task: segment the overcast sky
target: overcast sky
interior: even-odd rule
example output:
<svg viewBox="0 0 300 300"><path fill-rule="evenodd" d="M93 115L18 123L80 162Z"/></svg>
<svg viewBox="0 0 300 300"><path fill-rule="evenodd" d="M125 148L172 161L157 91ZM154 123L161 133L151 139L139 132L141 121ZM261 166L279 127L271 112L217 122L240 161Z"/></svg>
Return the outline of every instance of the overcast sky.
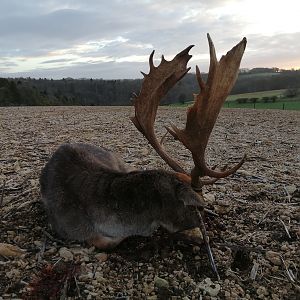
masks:
<svg viewBox="0 0 300 300"><path fill-rule="evenodd" d="M42 0L0 0L0 77L7 76L11 77L22 76L57 78L69 77L78 78L102 78L106 79L131 78L141 78L139 70L148 71L147 59L152 50L155 49L157 62L162 53L168 60L191 43L196 46L190 51L193 57L189 64L193 71L196 63L204 73L208 68L208 49L206 33L209 32L215 44L218 56L224 54L246 35L248 43L242 64L243 68L263 67L300 68L300 0L294 0L163 0L123 0L97 0Z"/></svg>

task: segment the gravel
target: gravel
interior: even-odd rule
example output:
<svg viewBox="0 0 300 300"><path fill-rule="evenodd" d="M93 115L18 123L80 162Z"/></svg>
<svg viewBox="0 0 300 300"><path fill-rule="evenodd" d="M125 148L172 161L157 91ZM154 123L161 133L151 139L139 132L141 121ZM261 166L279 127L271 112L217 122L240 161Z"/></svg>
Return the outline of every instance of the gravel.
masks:
<svg viewBox="0 0 300 300"><path fill-rule="evenodd" d="M103 252L80 242L63 240L50 229L40 200L39 187L39 173L51 154L60 144L68 142L84 142L106 147L120 154L127 163L140 169L167 168L164 163L148 145L128 119L133 113L133 109L125 107L9 107L0 109L0 299L47 299L52 295L53 299L61 297L73 299L186 299L251 299L297 299L299 295L299 263L300 209L299 112L268 110L222 110L207 150L207 160L210 166L233 165L247 152L247 161L238 172L229 178L219 180L214 185L203 188L209 209L218 213L220 217L208 216L206 222L212 248L221 279L217 281L212 271L203 245L194 244L187 239L158 230L150 238L130 237L114 250ZM185 110L177 108L161 108L157 120L157 130L159 137L164 134L164 126L172 122L182 127L185 120ZM189 152L169 136L165 141L167 150L188 169L192 167Z"/></svg>

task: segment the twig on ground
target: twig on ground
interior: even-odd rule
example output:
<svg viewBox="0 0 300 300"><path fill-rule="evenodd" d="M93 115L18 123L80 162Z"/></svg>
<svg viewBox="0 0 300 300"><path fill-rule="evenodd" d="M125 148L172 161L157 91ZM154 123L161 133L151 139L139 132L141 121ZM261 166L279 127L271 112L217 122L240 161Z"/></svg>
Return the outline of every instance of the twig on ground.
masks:
<svg viewBox="0 0 300 300"><path fill-rule="evenodd" d="M286 187L285 186L283 187L286 193L288 202L290 202L291 198L291 196Z"/></svg>
<svg viewBox="0 0 300 300"><path fill-rule="evenodd" d="M23 200L22 197L25 196L37 188L32 188L30 189L29 189L16 196L10 200L10 201L5 204L6 205L10 204L12 205L17 203Z"/></svg>
<svg viewBox="0 0 300 300"><path fill-rule="evenodd" d="M291 239L291 236L288 229L283 220L279 217L278 218L279 220L282 224L289 239Z"/></svg>
<svg viewBox="0 0 300 300"><path fill-rule="evenodd" d="M215 212L206 208L204 208L204 212L208 214L209 215L216 216L214 217L219 217L219 215Z"/></svg>
<svg viewBox="0 0 300 300"><path fill-rule="evenodd" d="M6 184L6 180L4 180L2 187L1 193L0 204L0 208L2 206L4 198L4 193Z"/></svg>
<svg viewBox="0 0 300 300"><path fill-rule="evenodd" d="M203 240L207 249L208 254L211 265L212 268L217 277L218 280L220 280L220 277L215 263L211 249L209 242L209 240L206 229L203 219L203 217L200 211L198 209L197 211L200 223L200 229L202 233L203 237Z"/></svg>
<svg viewBox="0 0 300 300"><path fill-rule="evenodd" d="M75 275L74 278L74 279L76 287L77 293L79 298L81 298L80 289Z"/></svg>
<svg viewBox="0 0 300 300"><path fill-rule="evenodd" d="M44 253L45 251L47 238L45 234L44 236L41 248L39 253L38 254L38 260L37 258L38 263L40 263L44 255Z"/></svg>
<svg viewBox="0 0 300 300"><path fill-rule="evenodd" d="M257 224L258 225L260 225L264 220L268 214L270 212L272 207L270 207L265 213L262 217Z"/></svg>
<svg viewBox="0 0 300 300"><path fill-rule="evenodd" d="M63 258L61 257L53 264L53 268L61 261L62 261Z"/></svg>
<svg viewBox="0 0 300 300"><path fill-rule="evenodd" d="M285 282L289 282L287 279L274 276L269 275L268 277L281 281Z"/></svg>
<svg viewBox="0 0 300 300"><path fill-rule="evenodd" d="M43 232L45 236L49 238L51 241L56 242L60 244L64 244L64 242L60 240L55 238L49 233L45 230Z"/></svg>
<svg viewBox="0 0 300 300"><path fill-rule="evenodd" d="M250 273L250 279L254 281L256 278L258 270L260 265L256 262L254 262L253 266Z"/></svg>
<svg viewBox="0 0 300 300"><path fill-rule="evenodd" d="M292 283L295 283L295 278L293 273L289 269L286 264L282 256L280 254L280 258L283 266L284 266L286 275L287 275L288 280Z"/></svg>
<svg viewBox="0 0 300 300"><path fill-rule="evenodd" d="M66 277L64 283L61 294L60 299L62 300L67 299L68 282L69 279L70 278Z"/></svg>
<svg viewBox="0 0 300 300"><path fill-rule="evenodd" d="M237 274L239 273L232 270L230 268L226 270L226 276L230 276L234 278L239 282L242 282L247 280L245 279L244 279L240 276Z"/></svg>

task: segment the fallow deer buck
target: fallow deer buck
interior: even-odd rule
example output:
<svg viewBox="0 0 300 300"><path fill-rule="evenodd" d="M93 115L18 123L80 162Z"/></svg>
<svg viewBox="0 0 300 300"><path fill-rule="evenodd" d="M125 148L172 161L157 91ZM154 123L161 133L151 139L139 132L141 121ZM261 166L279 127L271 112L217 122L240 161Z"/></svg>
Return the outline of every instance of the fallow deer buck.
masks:
<svg viewBox="0 0 300 300"><path fill-rule="evenodd" d="M105 149L85 144L66 144L59 147L43 170L40 178L42 199L49 216L50 223L59 234L65 237L87 242L99 248L112 248L131 235L149 236L160 226L171 232L177 232L198 227L201 229L213 269L218 275L209 244L203 220L205 204L201 191L202 185L210 184L235 172L243 164L245 156L234 168L220 172L209 168L205 161L205 149L220 110L236 79L246 44L245 38L218 61L212 40L208 34L210 54L210 64L208 77L206 83L202 80L198 66L196 69L196 76L201 90L199 94L194 95L194 103L187 113L186 127L181 130L172 125L167 131L191 152L194 166L190 173L184 170L177 161L167 154L155 135L154 124L160 99L191 69L186 66L192 55L188 55L192 45L176 55L172 61L166 61L163 56L160 64L156 67L153 62L154 50L149 57L150 74L143 73L144 78L139 95L134 97L135 115L132 120L137 129L141 132L159 155L175 172L160 170L134 170L126 165L120 158ZM211 179L202 178L207 176Z"/></svg>

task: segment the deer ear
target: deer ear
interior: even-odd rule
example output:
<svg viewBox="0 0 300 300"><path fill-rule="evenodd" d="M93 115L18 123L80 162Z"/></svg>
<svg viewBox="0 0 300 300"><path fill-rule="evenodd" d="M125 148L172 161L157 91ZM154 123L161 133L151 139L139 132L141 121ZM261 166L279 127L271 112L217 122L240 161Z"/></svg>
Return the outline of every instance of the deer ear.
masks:
<svg viewBox="0 0 300 300"><path fill-rule="evenodd" d="M177 192L178 194L178 198L183 201L186 204L184 205L198 206L202 207L206 205L205 204L203 197L201 193L198 193L190 189L181 187ZM191 186L191 177L188 175L183 173L177 172L175 174L176 178L182 182Z"/></svg>
<svg viewBox="0 0 300 300"><path fill-rule="evenodd" d="M190 188L181 186L181 187L177 189L177 195L178 199L184 202L185 206L189 206L204 207L205 205L205 203L202 194L198 193L194 191Z"/></svg>

